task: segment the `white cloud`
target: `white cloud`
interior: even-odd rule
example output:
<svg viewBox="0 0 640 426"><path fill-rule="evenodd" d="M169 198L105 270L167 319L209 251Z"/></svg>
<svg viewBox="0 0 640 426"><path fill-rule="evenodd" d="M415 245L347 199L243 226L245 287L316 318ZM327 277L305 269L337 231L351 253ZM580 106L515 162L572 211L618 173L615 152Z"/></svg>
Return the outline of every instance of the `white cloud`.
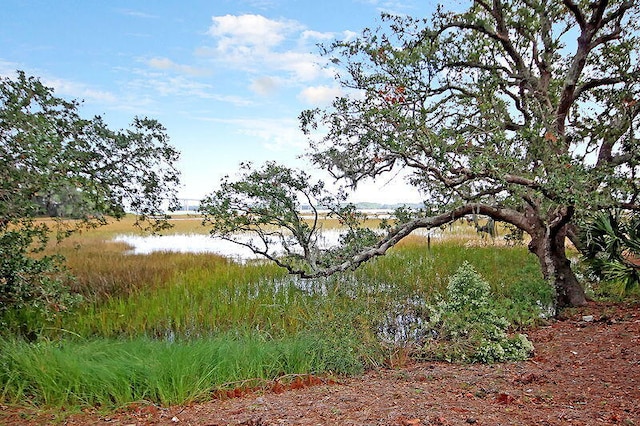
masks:
<svg viewBox="0 0 640 426"><path fill-rule="evenodd" d="M260 15L226 15L212 18L213 24L207 33L215 39L214 47L202 47L196 50L197 55L212 58L224 66L242 70L259 75L278 73L283 73L278 82L280 86L305 83L321 78L331 77L321 65L325 61L318 54L310 53L316 50L315 43L319 40L330 40L334 34L308 30L297 21L285 20L272 20ZM265 94L276 87L273 85L265 85L270 82L267 77L252 78L251 88L254 92Z"/></svg>
<svg viewBox="0 0 640 426"><path fill-rule="evenodd" d="M418 189L405 181L403 176L395 176L393 177L381 177L375 181L368 179L360 183L357 187L355 191L350 194L349 201L356 203L361 202L401 203L420 203L425 199Z"/></svg>
<svg viewBox="0 0 640 426"><path fill-rule="evenodd" d="M404 15L408 11L414 10L416 7L416 2L409 0L359 0L363 3L371 5L376 7L379 11L388 13L396 15Z"/></svg>
<svg viewBox="0 0 640 426"><path fill-rule="evenodd" d="M166 58L152 58L147 61L147 62L150 66L154 68L165 69L170 69L175 65L170 59Z"/></svg>
<svg viewBox="0 0 640 426"><path fill-rule="evenodd" d="M320 106L327 105L337 97L341 96L344 93L340 87L333 86L333 87L322 85L320 86L316 86L308 87L301 91L298 97L303 102L316 106Z"/></svg>
<svg viewBox="0 0 640 426"><path fill-rule="evenodd" d="M140 70L135 71L141 78L130 80L129 84L130 88L141 89L163 96L177 95L182 96L196 96L202 98L208 97L209 92L213 89L211 85L194 81L183 76L175 76L169 77L160 73L147 72Z"/></svg>
<svg viewBox="0 0 640 426"><path fill-rule="evenodd" d="M4 61L5 60L0 60L0 77L11 78L13 78L12 79L16 77L16 69L20 69L20 65L14 62Z"/></svg>
<svg viewBox="0 0 640 426"><path fill-rule="evenodd" d="M299 82L311 81L323 76L323 69L320 64L320 58L316 55L308 53L303 53L292 51L287 51L280 53L272 53L269 57L265 58L265 63L272 68L289 73Z"/></svg>
<svg viewBox="0 0 640 426"><path fill-rule="evenodd" d="M258 138L263 141L263 145L269 150L276 152L290 152L292 148L302 151L307 145L303 135L297 126L297 121L295 126L283 126L278 122L271 122L267 121L259 122L253 122L252 127L243 129L241 133Z"/></svg>
<svg viewBox="0 0 640 426"><path fill-rule="evenodd" d="M278 78L268 76L264 76L253 80L250 87L252 91L261 95L268 95L276 91L280 85L280 82Z"/></svg>
<svg viewBox="0 0 640 426"><path fill-rule="evenodd" d="M274 119L246 118L230 119L226 119L206 117L199 117L200 120L232 125L237 133L251 137L253 139L259 140L264 147L270 151L277 152L281 155L285 153L293 158L301 154L308 146L307 140L300 129L298 120L294 118Z"/></svg>
<svg viewBox="0 0 640 426"><path fill-rule="evenodd" d="M116 103L118 99L116 95L108 91L99 90L80 83L62 79L50 78L42 78L43 84L54 89L56 95L62 95L91 102L112 104Z"/></svg>
<svg viewBox="0 0 640 426"><path fill-rule="evenodd" d="M334 38L335 38L335 34L331 32L321 32L310 30L306 30L301 33L301 39L304 40L310 40L308 39L317 40L330 40Z"/></svg>
<svg viewBox="0 0 640 426"><path fill-rule="evenodd" d="M141 70L135 70L140 77L129 82L130 93L146 93L150 92L164 97L175 96L186 98L192 98L209 99L241 106L251 105L252 102L243 97L232 95L222 95L218 93L213 85L207 83L199 82L191 78L179 75L177 76L167 76L160 73L149 72Z"/></svg>
<svg viewBox="0 0 640 426"><path fill-rule="evenodd" d="M277 0L264 0L244 0L242 1L248 5L250 9L262 9L260 10L272 9L277 1Z"/></svg>
<svg viewBox="0 0 640 426"><path fill-rule="evenodd" d="M210 70L202 69L186 65L178 64L174 62L170 59L165 57L155 57L150 59L146 60L147 65L148 65L152 68L163 70L178 72L178 73L191 75L196 76L200 76L210 74Z"/></svg>
<svg viewBox="0 0 640 426"><path fill-rule="evenodd" d="M238 132L259 139L267 149L277 152L290 152L292 149L300 154L307 145L306 140L302 132L300 131L298 121L294 119L252 119L250 120L243 120L237 124L241 125Z"/></svg>
<svg viewBox="0 0 640 426"><path fill-rule="evenodd" d="M118 11L124 15L134 17L148 19L157 19L158 17L159 16L143 12L130 9L122 9Z"/></svg>
<svg viewBox="0 0 640 426"><path fill-rule="evenodd" d="M353 31L347 30L342 32L342 40L345 41L350 41L356 39L359 35L359 34Z"/></svg>
<svg viewBox="0 0 640 426"><path fill-rule="evenodd" d="M259 50L266 49L278 45L286 38L287 34L299 31L303 28L297 21L285 20L272 20L260 15L247 14L245 15L234 15L216 16L212 17L213 23L208 32L212 36L218 39L218 49L222 52L230 52L238 49L243 50L248 47L255 48Z"/></svg>

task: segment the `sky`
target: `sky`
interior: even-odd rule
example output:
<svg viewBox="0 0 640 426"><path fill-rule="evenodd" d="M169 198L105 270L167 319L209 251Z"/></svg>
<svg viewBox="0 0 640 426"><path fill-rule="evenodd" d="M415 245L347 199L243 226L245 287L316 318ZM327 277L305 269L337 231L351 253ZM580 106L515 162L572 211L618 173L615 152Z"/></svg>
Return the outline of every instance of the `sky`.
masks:
<svg viewBox="0 0 640 426"><path fill-rule="evenodd" d="M342 93L333 76L332 64L319 54L318 44L354 38L365 29L379 26L381 12L422 17L430 15L434 3L423 0L155 0L3 0L0 18L0 76L11 77L17 69L38 77L60 97L83 100L80 112L85 118L100 114L113 129L126 128L134 116L155 118L165 126L171 142L182 154L179 164L183 185L179 190L180 198L199 199L217 188L223 176L236 174L240 162L251 161L258 165L270 160L311 171L310 165L298 157L306 151L308 142L299 129L298 115L305 109L329 106L332 99ZM350 200L389 203L420 202L420 194L397 178L360 186Z"/></svg>

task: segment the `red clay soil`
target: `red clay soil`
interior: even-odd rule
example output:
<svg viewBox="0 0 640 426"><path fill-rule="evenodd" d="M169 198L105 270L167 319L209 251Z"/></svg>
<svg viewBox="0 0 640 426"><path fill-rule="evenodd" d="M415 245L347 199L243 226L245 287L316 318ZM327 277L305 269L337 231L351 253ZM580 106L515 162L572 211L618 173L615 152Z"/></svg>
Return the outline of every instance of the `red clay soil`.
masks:
<svg viewBox="0 0 640 426"><path fill-rule="evenodd" d="M139 405L106 416L91 412L67 417L61 424L74 425L236 425L255 426L278 425L543 425L640 425L640 305L591 304L584 308L565 313L563 318L528 333L536 348L535 356L528 361L493 365L455 365L444 363L411 363L400 368L371 371L359 377L347 378L267 392L254 392L237 398L215 399L204 403L178 407L159 407L152 405ZM6 409L0 417L0 424L23 425L49 424L53 418L48 414L21 413Z"/></svg>

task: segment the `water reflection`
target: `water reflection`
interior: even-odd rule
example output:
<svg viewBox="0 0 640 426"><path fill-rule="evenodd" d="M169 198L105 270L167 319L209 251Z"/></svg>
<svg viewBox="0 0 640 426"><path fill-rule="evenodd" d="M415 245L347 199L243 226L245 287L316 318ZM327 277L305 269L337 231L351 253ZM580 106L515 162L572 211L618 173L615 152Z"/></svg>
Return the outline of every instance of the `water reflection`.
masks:
<svg viewBox="0 0 640 426"><path fill-rule="evenodd" d="M126 235L116 236L113 241L118 242L123 242L132 247L127 253L130 254L149 254L155 252L200 253L212 253L222 255L237 260L247 260L259 258L251 250L246 247L219 238L215 238L202 234L187 234L165 235L161 236L155 235L146 236L132 235Z"/></svg>
<svg viewBox="0 0 640 426"><path fill-rule="evenodd" d="M160 236L156 235L144 236L124 234L114 238L114 242L123 242L132 247L127 254L148 254L155 252L200 253L212 253L227 257L240 262L263 258L246 247L217 237L212 237L205 234L180 234ZM325 230L322 234L318 244L324 248L335 246L339 242L340 230ZM242 235L235 236L241 241L247 243L253 240L250 234ZM279 253L283 251L280 245L275 242L269 251Z"/></svg>
<svg viewBox="0 0 640 426"><path fill-rule="evenodd" d="M145 236L125 234L114 237L114 242L123 242L132 247L127 254L149 254L155 252L200 253L212 253L227 257L240 262L262 258L246 247L217 237L212 237L206 234L179 234L158 236L154 235ZM341 230L337 229L323 230L318 241L321 248L333 247L338 244ZM413 234L423 236L440 237L440 232L434 231L415 230ZM253 238L249 234L236 236L243 242L250 242ZM282 251L282 247L274 243L271 251L278 253Z"/></svg>

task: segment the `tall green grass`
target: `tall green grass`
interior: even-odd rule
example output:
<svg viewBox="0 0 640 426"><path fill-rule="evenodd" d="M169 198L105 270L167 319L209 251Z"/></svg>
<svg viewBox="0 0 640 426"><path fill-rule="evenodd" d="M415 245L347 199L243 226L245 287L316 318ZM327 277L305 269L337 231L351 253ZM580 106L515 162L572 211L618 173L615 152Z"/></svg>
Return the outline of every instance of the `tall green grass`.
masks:
<svg viewBox="0 0 640 426"><path fill-rule="evenodd" d="M170 336L199 337L235 329L264 331L276 337L302 331L315 316L331 317L346 311L359 309L368 313L374 322L393 306L400 306L408 299L418 297L426 303L433 302L436 295L443 294L449 278L463 261L467 260L492 284L494 294L504 302L510 320L520 323L533 319L522 317L522 312L535 317L536 302L551 303L552 290L543 282L534 257L523 248L487 247L463 247L444 242L427 250L424 245L416 244L401 247L353 272L315 281L301 281L288 276L271 264L240 265L228 262L213 262L207 264L193 260L184 268L178 268L175 260L171 265L172 275L132 292L121 293L89 303L73 315L59 322L57 327L83 336L132 337L140 335L163 338ZM208 259L208 255L187 255L191 259ZM178 259L184 255L173 254Z"/></svg>
<svg viewBox="0 0 640 426"><path fill-rule="evenodd" d="M231 263L230 264L195 267L184 271L177 271L166 283L145 288L128 295L118 295L102 301L87 304L77 312L61 321L60 328L73 331L84 336L132 337L142 335L161 338L176 334L182 337L201 337L212 333L234 329L253 330L259 329L293 331L299 329L295 324L305 316L307 308L304 296L298 288L287 283L278 283L284 277L282 272L270 265L244 266Z"/></svg>
<svg viewBox="0 0 640 426"><path fill-rule="evenodd" d="M237 387L244 381L250 385L262 384L260 379L271 380L283 375L333 371L338 374L351 374L362 371L356 359L327 346L312 335L296 335L278 339L270 339L257 335L238 335L230 333L210 338L170 343L166 341L139 338L130 340L96 339L85 341L41 342L36 345L16 340L1 340L0 364L2 368L0 375L0 395L5 403L19 404L27 401L36 406L96 406L114 408L138 401L147 401L168 405L211 399L214 391L226 386Z"/></svg>

